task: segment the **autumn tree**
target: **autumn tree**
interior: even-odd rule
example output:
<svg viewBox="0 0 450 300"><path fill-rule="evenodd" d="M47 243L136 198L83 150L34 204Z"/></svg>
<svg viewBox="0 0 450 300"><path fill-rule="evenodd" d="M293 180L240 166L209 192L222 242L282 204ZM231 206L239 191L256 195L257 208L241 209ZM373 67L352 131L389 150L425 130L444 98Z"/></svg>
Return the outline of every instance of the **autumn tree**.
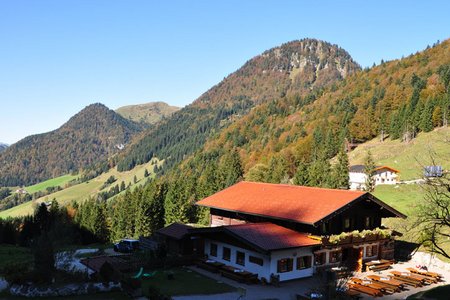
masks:
<svg viewBox="0 0 450 300"><path fill-rule="evenodd" d="M428 179L425 186L426 191L425 198L422 205L420 205L418 221L417 225L420 229L420 242L427 248L433 252L450 259L450 253L448 250L448 245L450 237L450 221L449 217L450 213L450 179L447 173L442 177Z"/></svg>

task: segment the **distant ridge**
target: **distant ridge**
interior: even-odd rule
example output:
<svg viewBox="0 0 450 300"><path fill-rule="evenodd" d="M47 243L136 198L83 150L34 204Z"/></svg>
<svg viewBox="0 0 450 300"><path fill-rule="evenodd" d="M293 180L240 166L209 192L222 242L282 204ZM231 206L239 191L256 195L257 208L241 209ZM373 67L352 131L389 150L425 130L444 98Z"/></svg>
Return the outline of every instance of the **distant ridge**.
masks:
<svg viewBox="0 0 450 300"><path fill-rule="evenodd" d="M7 147L8 149L9 145L5 143L1 143L0 141L0 152L3 152Z"/></svg>
<svg viewBox="0 0 450 300"><path fill-rule="evenodd" d="M142 130L142 126L124 118L99 102L88 106L72 117L63 125L59 129L46 133L29 136L12 145L0 154L0 186L9 186L28 185L85 168L101 161L105 161L131 141L134 136Z"/></svg>
<svg viewBox="0 0 450 300"><path fill-rule="evenodd" d="M171 106L164 102L158 101L160 102L152 102L141 104L124 106L117 109L116 108L116 112L125 118L138 123L150 125L155 124L163 118L168 117L181 108L175 106Z"/></svg>

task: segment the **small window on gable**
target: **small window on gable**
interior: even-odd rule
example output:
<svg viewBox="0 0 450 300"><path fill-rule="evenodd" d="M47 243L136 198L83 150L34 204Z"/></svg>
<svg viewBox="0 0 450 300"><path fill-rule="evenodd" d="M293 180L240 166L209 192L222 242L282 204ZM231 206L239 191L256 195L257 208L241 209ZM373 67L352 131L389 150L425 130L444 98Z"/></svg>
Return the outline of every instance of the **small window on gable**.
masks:
<svg viewBox="0 0 450 300"><path fill-rule="evenodd" d="M344 225L343 223L344 227L344 230L346 230L350 229L351 222L350 218L345 218L344 221Z"/></svg>

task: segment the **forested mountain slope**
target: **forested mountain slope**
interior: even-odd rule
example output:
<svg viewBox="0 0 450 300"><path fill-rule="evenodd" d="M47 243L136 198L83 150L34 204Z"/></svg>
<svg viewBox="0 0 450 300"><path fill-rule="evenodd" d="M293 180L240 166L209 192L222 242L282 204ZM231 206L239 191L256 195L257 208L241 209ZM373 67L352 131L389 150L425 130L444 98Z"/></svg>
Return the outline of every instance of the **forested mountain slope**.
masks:
<svg viewBox="0 0 450 300"><path fill-rule="evenodd" d="M145 125L151 125L156 123L162 119L168 117L181 108L172 106L164 102L150 102L142 104L134 105L129 105L121 107L115 110L119 114L125 118L138 123Z"/></svg>
<svg viewBox="0 0 450 300"><path fill-rule="evenodd" d="M280 170L282 178L292 178L300 162L309 165L317 161L324 161L335 156L345 141L363 142L383 133L384 137L409 141L419 132L429 132L434 128L448 123L450 104L450 41L448 40L438 45L403 59L391 61L353 75L327 89L304 96L300 94L292 94L288 97L275 99L256 107L248 114L209 140L194 160L208 153L225 153L235 149L240 153L245 172L249 171L274 173L274 168Z"/></svg>
<svg viewBox="0 0 450 300"><path fill-rule="evenodd" d="M30 136L12 145L0 154L0 186L12 186L32 184L50 178L69 173L91 165L101 160L105 160L112 155L119 152L120 145L129 143L134 135L141 131L140 125L124 118L101 104L94 104L86 107L58 129L47 133Z"/></svg>
<svg viewBox="0 0 450 300"><path fill-rule="evenodd" d="M359 65L355 63L347 52L335 45L312 39L290 42L269 50L245 63L243 67L231 74L218 84L206 92L190 105L185 107L147 132L144 138L130 148L126 155L118 161L118 170L127 170L138 164L146 163L153 156L166 160L167 168L181 160L202 146L211 133L217 132L248 112L255 105L278 99L283 99L288 95L295 92L303 95L334 83L359 70Z"/></svg>

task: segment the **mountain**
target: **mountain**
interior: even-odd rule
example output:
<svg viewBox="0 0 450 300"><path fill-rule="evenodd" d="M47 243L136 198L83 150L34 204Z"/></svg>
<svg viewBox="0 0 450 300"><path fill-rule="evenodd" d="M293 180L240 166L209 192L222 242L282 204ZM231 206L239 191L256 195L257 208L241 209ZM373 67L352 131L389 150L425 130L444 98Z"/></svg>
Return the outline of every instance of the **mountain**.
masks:
<svg viewBox="0 0 450 300"><path fill-rule="evenodd" d="M0 142L0 153L4 151L5 149L6 151L6 148L10 145L3 143Z"/></svg>
<svg viewBox="0 0 450 300"><path fill-rule="evenodd" d="M118 170L127 170L148 161L154 156L165 160L166 169L200 148L211 134L214 134L249 112L253 106L284 97L289 94L296 93L303 95L312 91L316 91L333 84L360 70L359 64L355 63L347 52L335 45L313 39L305 39L287 43L264 52L245 63L242 67L206 92L191 104L181 109L146 132L143 138L129 148L125 155L118 160Z"/></svg>
<svg viewBox="0 0 450 300"><path fill-rule="evenodd" d="M155 124L163 118L167 118L168 117L181 108L172 106L164 102L151 102L149 103L141 104L124 106L117 109L116 108L116 112L125 118L138 123L150 125Z"/></svg>
<svg viewBox="0 0 450 300"><path fill-rule="evenodd" d="M305 96L293 94L284 98L278 98L258 106L213 137L208 139L204 145L196 154L185 160L176 172L182 179L188 173L195 177L201 177L207 166L218 162L228 153L238 151L247 179L274 182L290 181L299 172L319 171L310 180L328 174L330 168L319 164L333 158L346 142L360 143L370 140L375 137L394 140L408 147L419 132L431 132L435 127L447 126L450 115L450 39L406 58L390 61L354 74L318 92L313 92ZM305 184L320 185L320 183L309 183ZM389 152L390 157L396 152ZM319 166L325 168L320 171Z"/></svg>
<svg viewBox="0 0 450 300"><path fill-rule="evenodd" d="M0 154L0 186L12 186L32 184L50 178L76 171L106 159L112 155L119 152L121 148L131 142L132 138L143 129L141 125L126 119L99 103L88 106L74 116L58 129L50 132L27 137L9 147Z"/></svg>

